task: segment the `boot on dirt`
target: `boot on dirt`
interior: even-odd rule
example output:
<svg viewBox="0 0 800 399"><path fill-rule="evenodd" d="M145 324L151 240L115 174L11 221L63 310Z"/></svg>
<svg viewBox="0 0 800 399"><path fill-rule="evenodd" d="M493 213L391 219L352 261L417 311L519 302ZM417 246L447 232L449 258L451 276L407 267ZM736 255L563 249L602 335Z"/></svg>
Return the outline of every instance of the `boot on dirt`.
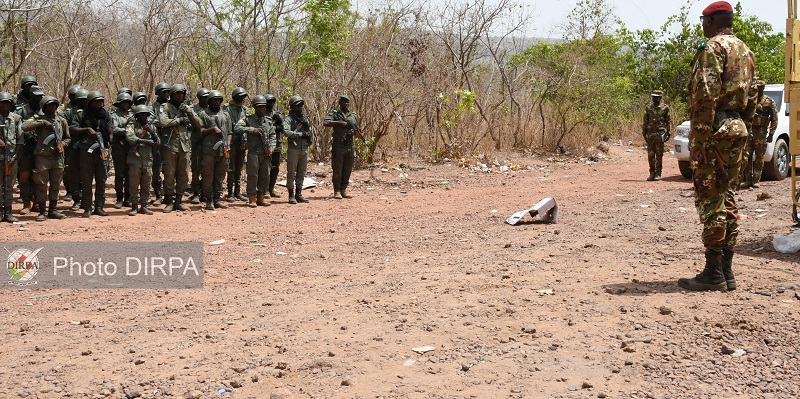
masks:
<svg viewBox="0 0 800 399"><path fill-rule="evenodd" d="M248 196L242 193L241 194L241 190L240 185L235 185L234 197L242 201L248 201Z"/></svg>
<svg viewBox="0 0 800 399"><path fill-rule="evenodd" d="M342 199L342 196L340 191L335 191L334 194L333 198L336 199Z"/></svg>
<svg viewBox="0 0 800 399"><path fill-rule="evenodd" d="M39 212L40 210L39 203L37 202L32 202L31 211L32 212Z"/></svg>
<svg viewBox="0 0 800 399"><path fill-rule="evenodd" d="M155 206L160 206L162 203L162 198L160 193L156 193L156 196L154 201L152 205Z"/></svg>
<svg viewBox="0 0 800 399"><path fill-rule="evenodd" d="M295 197L294 190L290 189L288 189L288 203L291 204L297 204L297 201Z"/></svg>
<svg viewBox="0 0 800 399"><path fill-rule="evenodd" d="M727 289L726 281L722 271L723 251L721 248L707 248L705 253L706 263L704 270L692 279L682 278L678 280L678 285L683 288L692 291L720 291L725 292Z"/></svg>
<svg viewBox="0 0 800 399"><path fill-rule="evenodd" d="M86 208L88 209L84 209L84 211L82 215L80 216L83 218L90 218L92 213L91 210L91 209Z"/></svg>
<svg viewBox="0 0 800 399"><path fill-rule="evenodd" d="M729 247L723 247L723 251L722 270L727 286L727 291L732 291L736 289L737 285L732 268L732 261L734 254L733 248Z"/></svg>
<svg viewBox="0 0 800 399"><path fill-rule="evenodd" d="M170 213L174 210L173 197L174 196L169 195L165 195L164 202L166 205L164 209L163 210L164 213Z"/></svg>
<svg viewBox="0 0 800 399"><path fill-rule="evenodd" d="M140 214L153 215L153 212L144 205L142 205L139 210L139 212Z"/></svg>
<svg viewBox="0 0 800 399"><path fill-rule="evenodd" d="M654 181L655 179L655 172L650 172L649 177L648 176L647 181Z"/></svg>
<svg viewBox="0 0 800 399"><path fill-rule="evenodd" d="M4 213L2 221L4 222L11 223L18 222L17 218L13 216L12 210L12 206L5 206L3 207Z"/></svg>
<svg viewBox="0 0 800 399"><path fill-rule="evenodd" d="M207 210L214 211L215 209L213 202L211 199L208 199L206 202L206 204L205 209Z"/></svg>
<svg viewBox="0 0 800 399"><path fill-rule="evenodd" d="M226 197L226 201L231 203L236 201L236 199L233 194L233 190L232 186L229 186L228 188L228 192Z"/></svg>
<svg viewBox="0 0 800 399"><path fill-rule="evenodd" d="M302 189L297 188L295 195L295 200L299 203L307 203L310 201L302 195Z"/></svg>
<svg viewBox="0 0 800 399"><path fill-rule="evenodd" d="M266 201L266 194L264 193L261 192L257 193L257 198L256 205L259 206L271 206L270 202Z"/></svg>
<svg viewBox="0 0 800 399"><path fill-rule="evenodd" d="M62 219L66 218L66 215L57 211L57 201L50 201L49 204L49 211L47 215L48 220L49 219Z"/></svg>
<svg viewBox="0 0 800 399"><path fill-rule="evenodd" d="M254 208L257 207L256 202L256 194L248 194L248 207Z"/></svg>
<svg viewBox="0 0 800 399"><path fill-rule="evenodd" d="M94 211L93 213L94 215L103 216L108 216L108 213L104 210L102 206L96 206Z"/></svg>
<svg viewBox="0 0 800 399"><path fill-rule="evenodd" d="M47 220L46 207L44 202L42 202L38 204L39 212L35 220L39 222L43 222L43 221Z"/></svg>
<svg viewBox="0 0 800 399"><path fill-rule="evenodd" d="M23 208L20 212L21 215L26 215L31 212L31 200L27 199L24 199L23 202Z"/></svg>
<svg viewBox="0 0 800 399"><path fill-rule="evenodd" d="M269 189L269 193L270 197L271 197L275 198L280 197L280 193L279 195L274 189L274 187Z"/></svg>
<svg viewBox="0 0 800 399"><path fill-rule="evenodd" d="M131 208L131 209L128 213L129 216L136 216L138 212L138 209L136 205L132 205Z"/></svg>
<svg viewBox="0 0 800 399"><path fill-rule="evenodd" d="M79 200L75 200L71 208L70 209L71 211L76 212L80 210L81 208L81 201Z"/></svg>
<svg viewBox="0 0 800 399"><path fill-rule="evenodd" d="M349 195L344 187L342 190L341 188L341 196L346 199L352 198L352 195Z"/></svg>
<svg viewBox="0 0 800 399"><path fill-rule="evenodd" d="M217 209L224 209L228 208L228 205L221 201L221 194L217 194L215 195L216 197L214 203L214 207Z"/></svg>
<svg viewBox="0 0 800 399"><path fill-rule="evenodd" d="M117 200L114 205L115 209L121 209L123 206L123 200L121 198L117 198Z"/></svg>
<svg viewBox="0 0 800 399"><path fill-rule="evenodd" d="M184 204L183 203L182 196L178 196L175 200L174 205L174 209L178 211L189 211L190 209Z"/></svg>

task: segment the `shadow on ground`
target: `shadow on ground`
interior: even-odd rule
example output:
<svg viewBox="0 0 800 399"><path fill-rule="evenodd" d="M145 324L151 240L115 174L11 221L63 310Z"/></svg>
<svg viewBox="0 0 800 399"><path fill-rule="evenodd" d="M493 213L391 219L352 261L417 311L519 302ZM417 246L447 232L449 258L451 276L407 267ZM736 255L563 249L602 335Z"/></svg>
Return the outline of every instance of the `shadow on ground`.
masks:
<svg viewBox="0 0 800 399"><path fill-rule="evenodd" d="M602 286L605 292L612 295L635 296L641 296L655 294L660 294L677 293L685 291L677 285L677 280L651 281L640 281L636 280L628 283L608 284Z"/></svg>

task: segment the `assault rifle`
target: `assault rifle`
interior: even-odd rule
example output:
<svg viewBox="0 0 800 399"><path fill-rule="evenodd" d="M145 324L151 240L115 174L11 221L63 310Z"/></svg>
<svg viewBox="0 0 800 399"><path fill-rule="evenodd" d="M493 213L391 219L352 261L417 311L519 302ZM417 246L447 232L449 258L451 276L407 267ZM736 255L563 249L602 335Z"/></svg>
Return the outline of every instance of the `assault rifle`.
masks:
<svg viewBox="0 0 800 399"><path fill-rule="evenodd" d="M215 150L219 150L220 146L223 148L223 152L226 160L229 160L230 154L230 149L229 144L227 139L228 135L224 133L222 139L212 147ZM213 117L215 123L220 130L224 132L221 126L219 121L218 114L215 114Z"/></svg>
<svg viewBox="0 0 800 399"><path fill-rule="evenodd" d="M176 128L178 127L173 126L166 141L164 145L168 147L171 142L171 140L174 134L180 136L180 131ZM187 110L191 112L191 106L193 105L190 99L186 99L183 104L187 105ZM179 112L178 116L182 114L188 118L190 113L182 111L179 106L178 112L179 110Z"/></svg>
<svg viewBox="0 0 800 399"><path fill-rule="evenodd" d="M7 139L7 125L5 124L5 120L3 117L3 121L0 125L0 130L2 130L2 139L5 144L4 149L4 178L3 183L4 193L8 193L11 188L10 178L12 177L11 171L12 161L10 158L10 145Z"/></svg>
<svg viewBox="0 0 800 399"><path fill-rule="evenodd" d="M341 116L343 121L347 122L350 133L359 139L364 143L366 144L366 141L361 132L360 128L357 124L353 124L350 120L348 120L344 114L341 110L337 110L337 113Z"/></svg>
<svg viewBox="0 0 800 399"><path fill-rule="evenodd" d="M44 139L44 144L49 146L51 141L55 140L57 149L59 153L59 156L62 161L64 160L64 148L62 138L59 134L58 127L58 122L54 120L52 123L53 134Z"/></svg>

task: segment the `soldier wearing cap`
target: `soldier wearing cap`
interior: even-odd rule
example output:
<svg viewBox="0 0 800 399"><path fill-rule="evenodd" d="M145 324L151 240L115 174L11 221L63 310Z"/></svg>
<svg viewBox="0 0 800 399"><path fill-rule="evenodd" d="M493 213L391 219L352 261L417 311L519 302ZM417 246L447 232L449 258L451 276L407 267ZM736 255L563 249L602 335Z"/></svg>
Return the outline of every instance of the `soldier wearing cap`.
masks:
<svg viewBox="0 0 800 399"><path fill-rule="evenodd" d="M157 97L155 101L151 104L151 110L152 114L151 121L158 132L160 137L163 136L163 130L160 124L160 115L163 105L169 101L170 97L170 87L167 83L161 82L155 86L154 91ZM152 190L155 197L153 205L158 207L162 202L162 156L160 146L153 146Z"/></svg>
<svg viewBox="0 0 800 399"><path fill-rule="evenodd" d="M272 118L267 115L267 101L265 96L257 95L252 98L251 103L255 110L255 114L246 116L235 125L234 132L247 137L247 186L248 206L253 207L270 205L266 198L270 176L271 156L276 146L275 140L276 136Z"/></svg>
<svg viewBox="0 0 800 399"><path fill-rule="evenodd" d="M732 260L739 229L737 220L738 210L734 196L738 186L742 152L748 135L747 126L755 112L755 98L751 98L751 86L754 79L755 61L752 51L732 32L733 18L733 8L725 0L711 3L704 11L701 18L704 36L709 40L700 42L692 64L688 88L690 96L689 113L691 124L689 144L692 159L695 203L703 226L702 238L705 249L705 267L695 278L680 278L677 284L686 289L696 291L723 291L735 289L736 285L732 269Z"/></svg>
<svg viewBox="0 0 800 399"><path fill-rule="evenodd" d="M742 169L740 174L741 188L758 188L760 182L764 164L764 157L767 143L771 141L774 134L777 128L778 122L777 106L774 100L764 94L765 83L762 79L755 82L756 92L756 99L755 114L752 121L750 132L743 154L742 165Z"/></svg>
<svg viewBox="0 0 800 399"><path fill-rule="evenodd" d="M201 122L190 103L185 102L187 90L183 84L175 84L170 89L170 99L162 108L160 115L160 125L162 129L160 138L162 143L161 149L163 164L165 199L166 206L163 212L168 213L174 210L183 211L189 211L188 207L183 204L183 196L189 183L190 152L192 148L191 139L192 130L196 127L200 128Z"/></svg>
<svg viewBox="0 0 800 399"><path fill-rule="evenodd" d="M307 168L308 158L308 150L313 142L313 128L307 115L303 114L303 108L305 104L303 98L298 95L294 95L289 98L290 113L284 118L284 134L286 135L288 143L287 156L287 189L289 196L288 202L291 204L310 202L302 195L303 184Z"/></svg>
<svg viewBox="0 0 800 399"><path fill-rule="evenodd" d="M21 215L25 215L32 211L34 212L39 211L38 201L35 200L37 191L33 177L33 171L35 167L35 156L34 152L37 141L36 132L31 131L23 133L24 141L23 147L18 158L18 167L20 195L23 201L23 208L20 212ZM44 94L39 85L30 85L27 94L28 103L17 104L17 113L21 116L23 121L27 121L40 111L41 101Z"/></svg>
<svg viewBox="0 0 800 399"><path fill-rule="evenodd" d="M202 151L203 155L201 170L202 176L203 194L206 198L206 210L212 210L229 207L221 200L222 186L228 169L227 164L230 155L229 151L231 144L231 134L233 126L228 113L222 110L221 105L223 98L222 94L216 90L212 90L209 96L208 106L199 116L201 120L201 133L203 137Z"/></svg>
<svg viewBox="0 0 800 399"><path fill-rule="evenodd" d="M650 174L647 181L661 180L662 162L665 138L672 128L672 120L670 108L666 104L662 102L663 95L663 91L659 90L654 90L651 95L652 103L646 107L643 124L643 135L647 146L648 154L649 170Z"/></svg>
<svg viewBox="0 0 800 399"><path fill-rule="evenodd" d="M338 101L339 109L329 112L323 123L324 126L333 128L332 141L332 180L335 199L351 198L347 190L355 159L354 136L360 135L359 120L357 114L349 109L350 98L346 95L340 95Z"/></svg>
<svg viewBox="0 0 800 399"><path fill-rule="evenodd" d="M65 151L63 143L70 133L67 121L56 113L60 103L53 97L45 95L40 102L40 111L22 124L22 130L26 132L34 132L37 141L34 152L36 165L33 176L38 191L36 197L39 202L39 214L35 220L44 221L48 219L64 219L65 215L57 211L58 195L63 176ZM46 200L49 200L49 213L47 209Z"/></svg>
<svg viewBox="0 0 800 399"><path fill-rule="evenodd" d="M77 211L81 209L82 195L82 188L80 162L80 150L79 146L80 142L75 131L80 126L83 115L86 111L89 91L83 88L76 90L74 107L69 114L70 118L65 120L69 122L71 140L66 152L66 158L65 175L64 179L69 182L69 187L73 202L70 211Z"/></svg>
<svg viewBox="0 0 800 399"><path fill-rule="evenodd" d="M265 94L266 104L266 115L272 119L276 135L276 145L271 157L270 177L269 179L268 192L269 196L275 198L280 196L275 190L282 153L283 135L284 124L283 126L283 116L281 113L274 109L276 104L276 97L271 94Z"/></svg>
<svg viewBox="0 0 800 399"><path fill-rule="evenodd" d="M0 206L2 206L2 221L12 223L19 220L12 214L13 189L17 176L17 157L22 149L23 141L23 134L21 129L22 121L21 117L13 111L14 106L14 102L10 93L6 92L0 92L0 117L1 121L0 130L0 159L3 169L3 177L2 186L0 186Z"/></svg>
<svg viewBox="0 0 800 399"><path fill-rule="evenodd" d="M79 120L78 127L70 128L70 133L74 135L74 139L79 141L82 200L81 205L84 211L82 217L89 218L92 214L102 216L108 215L104 209L105 201L105 183L107 179L108 144L112 135L111 130L112 121L110 115L104 108L104 96L98 91L91 91L87 97L87 107L83 110L79 110L75 117ZM94 182L94 203L92 196L92 186Z"/></svg>
<svg viewBox="0 0 800 399"><path fill-rule="evenodd" d="M198 204L206 201L203 195L201 177L201 164L203 151L202 150L203 137L201 133L201 128L197 127L193 127L191 137L192 148L191 153L191 182L192 194L190 201L194 204ZM196 92L197 103L193 105L193 111L198 116L207 108L210 91L206 88L201 88Z"/></svg>
<svg viewBox="0 0 800 399"><path fill-rule="evenodd" d="M137 105L131 110L135 119L132 124L128 124L126 128L126 139L131 148L127 155L128 173L131 191L131 209L128 216L134 216L138 213L152 215L152 211L147 208L150 194L150 188L152 179L153 155L153 148L157 147L160 143L156 128L150 122L151 115L149 107L145 105Z"/></svg>
<svg viewBox="0 0 800 399"><path fill-rule="evenodd" d="M231 140L230 159L227 180L227 202L234 202L236 199L244 201L249 199L242 194L240 187L242 170L246 154L247 146L247 135L238 134L234 130ZM225 108L225 112L229 114L230 120L235 124L241 122L248 116L247 108L244 105L244 101L248 94L245 89L241 87L237 87L232 91L231 100Z"/></svg>
<svg viewBox="0 0 800 399"><path fill-rule="evenodd" d="M115 109L110 113L112 122L111 154L115 172L114 176L116 196L115 208L118 209L129 206L130 188L128 179L127 156L130 146L126 138L128 126L134 122L134 116L130 111L133 104L132 96L123 89L118 90L120 91L114 103Z"/></svg>

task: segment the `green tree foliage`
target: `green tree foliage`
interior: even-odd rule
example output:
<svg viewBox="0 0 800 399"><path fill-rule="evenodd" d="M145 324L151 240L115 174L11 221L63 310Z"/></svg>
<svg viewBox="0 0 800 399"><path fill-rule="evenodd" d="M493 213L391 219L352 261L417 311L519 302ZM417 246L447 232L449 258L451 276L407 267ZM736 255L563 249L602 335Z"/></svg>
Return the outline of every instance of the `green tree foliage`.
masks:
<svg viewBox="0 0 800 399"><path fill-rule="evenodd" d="M744 41L753 52L756 59L756 70L758 77L770 84L775 83L783 83L785 74L785 34L773 33L773 28L771 24L760 20L754 15L742 15L741 3L737 2L733 29L737 36Z"/></svg>
<svg viewBox="0 0 800 399"><path fill-rule="evenodd" d="M303 5L302 10L309 15L306 24L305 40L306 48L299 56L298 61L302 69L319 70L327 62L335 63L344 60L347 56L347 46L356 17L356 13L351 10L350 0L309 0Z"/></svg>

